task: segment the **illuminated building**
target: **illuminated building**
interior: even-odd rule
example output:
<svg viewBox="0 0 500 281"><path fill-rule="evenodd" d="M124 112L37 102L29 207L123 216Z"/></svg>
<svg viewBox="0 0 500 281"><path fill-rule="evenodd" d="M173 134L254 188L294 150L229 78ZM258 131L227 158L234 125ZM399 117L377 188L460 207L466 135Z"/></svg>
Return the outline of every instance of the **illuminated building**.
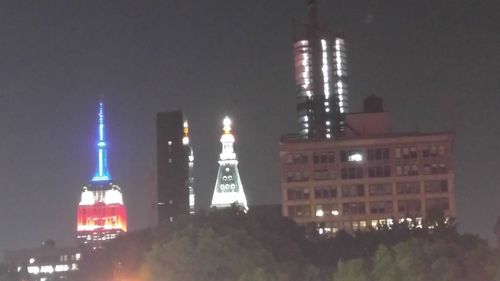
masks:
<svg viewBox="0 0 500 281"><path fill-rule="evenodd" d="M236 204L242 207L246 210L248 210L247 202L237 165L239 164L233 146L235 139L231 131L231 121L227 116L223 121L223 129L224 133L220 140L222 144L222 152L220 155L218 173L211 204L211 207L220 208L228 207L234 204Z"/></svg>
<svg viewBox="0 0 500 281"><path fill-rule="evenodd" d="M329 139L338 137L345 130L345 115L348 111L348 98L345 41L343 37L330 32L318 21L316 0L308 0L309 22L302 25L294 24L294 53L295 75L297 90L297 108L299 133L303 138L314 139Z"/></svg>
<svg viewBox="0 0 500 281"><path fill-rule="evenodd" d="M158 219L159 223L163 223L176 221L178 217L195 213L195 195L193 186L194 180L192 174L194 159L193 151L190 145L188 122L181 111L158 113L156 118L157 148L157 203Z"/></svg>
<svg viewBox="0 0 500 281"><path fill-rule="evenodd" d="M82 259L86 253L80 249L72 247L56 247L54 241L48 240L39 247L31 249L18 250L5 252L5 263L8 265L9 271L18 272L20 280L40 281L59 280L76 280L80 272Z"/></svg>
<svg viewBox="0 0 500 281"><path fill-rule="evenodd" d="M120 187L113 182L108 168L107 155L107 143L105 137L104 114L104 106L102 101L99 102L98 123L98 139L96 144L97 148L97 162L95 174L91 180L83 189L77 213L77 238L80 244L89 244L93 246L97 245L106 240L112 239L127 231L127 218L126 209L124 204Z"/></svg>
<svg viewBox="0 0 500 281"><path fill-rule="evenodd" d="M280 152L282 176L282 214L303 225L315 223L320 233L337 231L341 229L351 231L377 228L381 225L392 225L394 221L409 220L417 225L422 225L422 221L429 211L437 208L444 212L445 217L456 217L453 166L453 146L454 134L446 132L432 133L411 132L407 133L396 133L392 132L390 113L383 110L382 99L371 95L365 102L365 112L346 114L346 129L344 135L334 140L325 139L305 140L299 136L288 135L282 138L280 145Z"/></svg>

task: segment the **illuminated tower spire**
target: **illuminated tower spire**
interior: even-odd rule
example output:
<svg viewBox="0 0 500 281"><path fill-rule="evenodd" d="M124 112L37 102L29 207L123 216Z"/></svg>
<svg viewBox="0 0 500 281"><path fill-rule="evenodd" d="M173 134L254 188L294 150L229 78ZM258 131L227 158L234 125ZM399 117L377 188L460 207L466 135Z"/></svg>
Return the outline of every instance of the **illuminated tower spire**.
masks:
<svg viewBox="0 0 500 281"><path fill-rule="evenodd" d="M105 181L112 180L108 169L107 156L107 144L105 138L104 115L104 105L101 99L99 103L98 122L98 129L97 152L97 156L96 161L97 159L96 171L92 181Z"/></svg>
<svg viewBox="0 0 500 281"><path fill-rule="evenodd" d="M223 121L223 129L224 133L220 140L222 144L222 153L220 154L218 174L212 200L211 207L228 207L232 204L237 204L241 206L246 210L248 209L246 198L243 188L238 169L238 161L233 146L235 139L231 131L231 120L226 116Z"/></svg>

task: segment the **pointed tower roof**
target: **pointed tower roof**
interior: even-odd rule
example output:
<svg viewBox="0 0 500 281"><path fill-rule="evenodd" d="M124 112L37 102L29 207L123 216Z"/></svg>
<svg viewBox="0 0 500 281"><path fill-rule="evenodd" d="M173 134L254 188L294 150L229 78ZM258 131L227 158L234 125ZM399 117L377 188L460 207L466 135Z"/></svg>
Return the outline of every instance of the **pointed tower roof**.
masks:
<svg viewBox="0 0 500 281"><path fill-rule="evenodd" d="M111 176L109 172L108 166L107 155L107 143L105 137L104 109L104 103L101 97L99 102L98 115L98 135L96 145L96 150L97 154L96 161L96 170L92 181L107 181L111 180Z"/></svg>
<svg viewBox="0 0 500 281"><path fill-rule="evenodd" d="M232 128L231 127L232 123L230 118L226 116L223 121L223 130L224 132L220 140L222 144L222 153L220 154L218 174L212 200L211 207L215 207L219 208L228 207L232 204L237 204L241 206L246 210L248 209L246 198L243 188L237 165L239 164L233 146L235 139L231 132Z"/></svg>

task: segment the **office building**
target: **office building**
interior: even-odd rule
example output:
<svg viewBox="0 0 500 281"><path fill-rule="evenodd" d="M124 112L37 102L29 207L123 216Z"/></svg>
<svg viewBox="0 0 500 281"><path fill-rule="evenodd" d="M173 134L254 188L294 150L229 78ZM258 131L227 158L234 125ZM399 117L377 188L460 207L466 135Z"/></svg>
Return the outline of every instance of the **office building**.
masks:
<svg viewBox="0 0 500 281"><path fill-rule="evenodd" d="M88 184L83 187L77 213L77 239L80 244L85 245L98 246L104 241L115 238L119 235L127 231L127 217L126 208L124 204L120 187L114 183L109 171L107 156L108 144L105 138L104 111L104 105L102 101L99 102L98 123L98 136L96 144L96 171L94 176Z"/></svg>
<svg viewBox="0 0 500 281"><path fill-rule="evenodd" d="M194 160L193 151L190 145L189 136L189 127L186 119L181 111L158 113L156 118L157 146L157 203L158 219L159 223L163 223L174 222L181 216L192 214L195 212L195 195L193 187L194 180L192 174Z"/></svg>
<svg viewBox="0 0 500 281"><path fill-rule="evenodd" d="M220 208L228 207L234 204L236 204L242 207L246 210L248 210L247 202L243 187L237 166L238 162L234 147L235 138L231 132L231 121L227 116L223 121L223 130L224 132L220 140L222 144L222 152L218 161L219 165L216 182L211 203L211 207Z"/></svg>
<svg viewBox="0 0 500 281"><path fill-rule="evenodd" d="M408 220L420 227L429 210L440 209L446 217L456 217L454 190L453 158L453 148L454 134L449 132L427 133L416 132L404 133L392 132L390 113L383 110L382 99L371 95L365 102L365 112L347 114L345 121L346 128L344 134L334 140L326 139L306 140L297 135L289 135L282 138L280 145L280 150L282 177L282 214L301 224L315 223L320 233L327 232L335 232L341 229L351 231L375 228L383 224L390 225L397 221Z"/></svg>
<svg viewBox="0 0 500 281"><path fill-rule="evenodd" d="M295 76L297 91L297 108L299 132L302 138L313 139L332 139L342 134L344 130L345 115L348 111L347 69L345 39L341 35L332 33L318 19L317 5L315 0L308 0L308 24L294 23L294 54Z"/></svg>

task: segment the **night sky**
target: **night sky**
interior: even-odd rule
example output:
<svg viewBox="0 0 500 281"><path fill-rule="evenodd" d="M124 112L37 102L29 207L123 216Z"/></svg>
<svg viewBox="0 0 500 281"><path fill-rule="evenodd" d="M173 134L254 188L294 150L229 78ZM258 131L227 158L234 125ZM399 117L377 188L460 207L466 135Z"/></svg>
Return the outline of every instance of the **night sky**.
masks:
<svg viewBox="0 0 500 281"><path fill-rule="evenodd" d="M240 171L250 205L280 202L278 144L280 135L295 131L295 101L291 20L293 16L305 19L307 6L303 0L263 0L241 1L226 0L126 1L22 1L2 1L0 11L0 250L33 247L50 237L60 245L75 244L76 209L82 187L93 175L98 96L103 95L106 103L111 174L124 192L131 230L150 225L150 206L151 174L155 174L155 112L183 109L190 121L192 143L195 154L195 173L198 201L205 209L209 204L217 170L222 118L227 114L233 117ZM321 18L333 29L342 31L347 37L351 112L360 111L363 98L373 93L385 99L385 108L392 111L396 131L455 131L455 173L459 228L491 239L494 224L500 213L500 175L498 163L500 156L500 60L499 1L369 0L319 0Z"/></svg>

